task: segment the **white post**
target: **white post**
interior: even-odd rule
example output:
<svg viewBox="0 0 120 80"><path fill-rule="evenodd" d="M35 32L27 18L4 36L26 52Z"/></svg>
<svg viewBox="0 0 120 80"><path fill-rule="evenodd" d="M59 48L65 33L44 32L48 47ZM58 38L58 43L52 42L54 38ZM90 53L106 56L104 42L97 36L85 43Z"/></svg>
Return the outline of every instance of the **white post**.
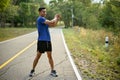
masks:
<svg viewBox="0 0 120 80"><path fill-rule="evenodd" d="M109 37L107 35L105 38L105 47L108 47L109 43Z"/></svg>

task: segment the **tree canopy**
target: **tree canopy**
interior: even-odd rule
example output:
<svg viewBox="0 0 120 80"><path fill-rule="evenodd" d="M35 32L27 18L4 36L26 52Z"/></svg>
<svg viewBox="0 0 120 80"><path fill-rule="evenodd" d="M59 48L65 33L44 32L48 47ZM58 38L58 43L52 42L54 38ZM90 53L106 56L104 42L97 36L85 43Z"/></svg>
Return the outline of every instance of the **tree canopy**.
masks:
<svg viewBox="0 0 120 80"><path fill-rule="evenodd" d="M9 4L10 0L0 0L0 12L4 11Z"/></svg>
<svg viewBox="0 0 120 80"><path fill-rule="evenodd" d="M5 24L8 23L12 26L16 27L20 25L23 26L30 26L35 25L36 18L38 17L38 8L41 6L43 6L47 8L47 17L48 19L52 19L56 13L62 14L60 15L62 16L61 21L65 22L64 23L65 27L71 27L72 25L72 21L74 26L81 26L87 28L92 28L97 29L101 27L109 28L109 27L117 29L119 29L120 25L120 1L118 0L102 0L98 3L93 3L93 1L91 0L50 0L50 2L48 6L44 1L44 0L8 0L0 0L0 18L0 27L5 27Z"/></svg>

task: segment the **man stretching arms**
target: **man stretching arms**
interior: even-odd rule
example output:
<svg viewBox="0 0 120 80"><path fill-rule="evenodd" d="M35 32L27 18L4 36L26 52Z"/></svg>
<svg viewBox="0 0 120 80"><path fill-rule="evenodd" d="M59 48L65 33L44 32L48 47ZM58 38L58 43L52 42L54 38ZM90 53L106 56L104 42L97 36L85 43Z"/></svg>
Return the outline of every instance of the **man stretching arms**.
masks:
<svg viewBox="0 0 120 80"><path fill-rule="evenodd" d="M48 27L53 26L55 26L60 18L60 17L57 13L57 16L56 14L53 20L46 20L45 15L46 17L46 8L42 7L37 11L39 11L39 15L40 15L37 20L38 35L37 50L37 54L35 58L33 63L33 67L29 75L31 77L32 77L35 71L35 68L38 62L38 61L40 58L42 54L43 53L47 52L47 55L51 69L51 73L50 73L53 77L57 77L56 71L54 69L54 62L52 56L52 48L50 34L48 28Z"/></svg>

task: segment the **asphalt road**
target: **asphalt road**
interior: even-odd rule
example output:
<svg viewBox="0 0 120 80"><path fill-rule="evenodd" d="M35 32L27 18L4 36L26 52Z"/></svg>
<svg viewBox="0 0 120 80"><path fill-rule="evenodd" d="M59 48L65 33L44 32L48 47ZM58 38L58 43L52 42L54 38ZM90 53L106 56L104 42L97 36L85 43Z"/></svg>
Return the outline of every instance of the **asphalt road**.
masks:
<svg viewBox="0 0 120 80"><path fill-rule="evenodd" d="M32 33L21 36L14 39L8 40L9 41L0 42L0 80L28 80L28 75L32 67L32 65L34 58L36 54L36 50L37 30L36 32L32 32ZM36 68L36 73L32 80L77 80L77 78L74 72L68 57L66 53L62 38L61 33L61 29L57 29L54 28L50 29L50 32L52 40L53 53L52 53L55 65L55 68L58 74L58 76L59 77L55 78L49 75L50 73L50 68L47 57L46 53L42 55Z"/></svg>

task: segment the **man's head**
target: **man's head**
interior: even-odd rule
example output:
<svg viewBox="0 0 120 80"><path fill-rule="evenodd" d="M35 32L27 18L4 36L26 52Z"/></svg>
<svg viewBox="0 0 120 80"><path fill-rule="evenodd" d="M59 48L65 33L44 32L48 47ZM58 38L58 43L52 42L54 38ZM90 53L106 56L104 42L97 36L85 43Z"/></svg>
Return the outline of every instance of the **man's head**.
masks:
<svg viewBox="0 0 120 80"><path fill-rule="evenodd" d="M38 9L40 16L45 17L46 15L46 8L45 7L41 7Z"/></svg>

